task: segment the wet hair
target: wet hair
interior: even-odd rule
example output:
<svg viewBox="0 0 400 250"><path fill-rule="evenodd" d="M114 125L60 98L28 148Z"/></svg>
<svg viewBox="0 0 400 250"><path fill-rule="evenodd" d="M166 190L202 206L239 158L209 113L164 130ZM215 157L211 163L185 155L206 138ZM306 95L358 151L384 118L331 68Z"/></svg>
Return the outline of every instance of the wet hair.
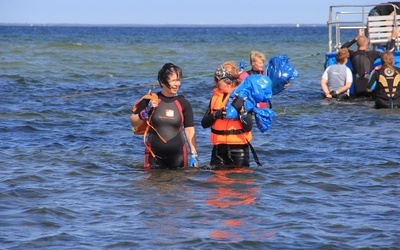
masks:
<svg viewBox="0 0 400 250"><path fill-rule="evenodd" d="M162 87L161 84L167 85L165 86L169 88L170 88L170 85L168 81L171 75L176 74L179 79L181 79L182 75L182 69L178 66L177 66L172 63L165 63L158 73L158 81L161 87Z"/></svg>
<svg viewBox="0 0 400 250"><path fill-rule="evenodd" d="M252 63L257 58L261 59L265 64L266 59L265 55L262 53L258 51L251 51L250 54L250 63Z"/></svg>
<svg viewBox="0 0 400 250"><path fill-rule="evenodd" d="M342 48L344 49L339 49L339 50L336 55L336 61L341 64L343 64L345 62L346 58L349 58L349 52L347 48Z"/></svg>
<svg viewBox="0 0 400 250"><path fill-rule="evenodd" d="M242 79L239 79L240 74L236 65L235 62L231 61L226 61L228 62L225 62L217 68L214 74L214 80L216 84L219 80L223 80L228 83L232 83L236 86L238 86L242 81Z"/></svg>
<svg viewBox="0 0 400 250"><path fill-rule="evenodd" d="M384 52L382 52L381 57L382 62L382 66L387 67L393 68L394 66L394 57L392 52L386 51Z"/></svg>

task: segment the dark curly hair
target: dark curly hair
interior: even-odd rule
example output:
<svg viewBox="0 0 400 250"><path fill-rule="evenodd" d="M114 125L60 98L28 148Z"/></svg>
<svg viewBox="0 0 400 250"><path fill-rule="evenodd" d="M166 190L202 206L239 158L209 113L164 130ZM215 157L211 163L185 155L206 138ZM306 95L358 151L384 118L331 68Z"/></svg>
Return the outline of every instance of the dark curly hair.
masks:
<svg viewBox="0 0 400 250"><path fill-rule="evenodd" d="M165 84L169 89L170 86L168 82L169 77L173 74L176 74L179 79L181 79L182 75L182 69L178 66L177 66L172 63L165 63L158 73L158 81L161 87L161 84Z"/></svg>

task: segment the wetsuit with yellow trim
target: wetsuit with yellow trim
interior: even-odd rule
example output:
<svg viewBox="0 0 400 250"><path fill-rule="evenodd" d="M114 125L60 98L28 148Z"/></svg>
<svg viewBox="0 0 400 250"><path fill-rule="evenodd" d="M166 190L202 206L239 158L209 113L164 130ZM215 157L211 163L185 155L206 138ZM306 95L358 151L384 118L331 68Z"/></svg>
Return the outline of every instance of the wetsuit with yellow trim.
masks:
<svg viewBox="0 0 400 250"><path fill-rule="evenodd" d="M367 88L375 93L375 108L400 108L400 88L399 84L400 80L400 68L396 67L392 68L388 67L381 67L376 69L369 82Z"/></svg>
<svg viewBox="0 0 400 250"><path fill-rule="evenodd" d="M202 119L202 127L207 128L211 127L211 132L210 139L213 145L213 147L210 164L212 166L223 166L246 167L250 167L249 158L249 143L252 139L252 135L251 131L252 127L252 118L251 114L244 114L236 119L226 119L224 115L221 115L225 109L227 102L229 98L229 94L225 93L217 88L215 88L208 108Z"/></svg>
<svg viewBox="0 0 400 250"><path fill-rule="evenodd" d="M182 127L194 127L193 110L188 100L181 95L179 95L172 97L166 97L160 91L157 94L160 100L158 107L154 109L151 115L150 122L154 129L150 128L148 132L148 137L146 145L144 167L154 169L160 168L165 169L174 169L183 167L188 165L186 142L183 133ZM143 100L143 102L139 103L137 111L134 113L138 114L141 110L145 109L148 104L149 100ZM154 158L150 151L150 150L155 154ZM165 144L163 141L165 139Z"/></svg>

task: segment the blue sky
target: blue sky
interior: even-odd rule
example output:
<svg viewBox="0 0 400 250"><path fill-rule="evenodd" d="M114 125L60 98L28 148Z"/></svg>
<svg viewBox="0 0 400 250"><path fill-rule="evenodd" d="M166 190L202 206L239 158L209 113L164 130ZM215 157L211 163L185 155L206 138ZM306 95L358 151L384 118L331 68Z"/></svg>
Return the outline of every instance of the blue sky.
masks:
<svg viewBox="0 0 400 250"><path fill-rule="evenodd" d="M37 24L91 24L95 25L102 24L143 24L147 25L158 24L164 25L169 24L191 25L195 24L208 25L266 24L326 24L328 18L329 6L351 4L357 5L366 4L377 4L383 2L364 0L303 0L203 0L77 0L0 0L0 23Z"/></svg>

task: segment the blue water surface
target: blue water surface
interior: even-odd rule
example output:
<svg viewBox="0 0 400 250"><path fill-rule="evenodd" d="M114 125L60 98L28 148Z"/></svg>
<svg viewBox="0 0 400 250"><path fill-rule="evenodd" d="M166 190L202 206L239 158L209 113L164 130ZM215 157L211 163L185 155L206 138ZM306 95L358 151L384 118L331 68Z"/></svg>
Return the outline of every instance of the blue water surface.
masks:
<svg viewBox="0 0 400 250"><path fill-rule="evenodd" d="M370 100L339 102L320 99L320 80L328 44L326 27L122 27L0 26L0 204L0 249L400 249L400 157L399 134L400 114L398 110L376 110ZM200 122L212 94L214 69L224 61L247 61L251 50L263 51L268 58L285 52L300 75L288 89L273 97L274 118L270 129L263 134L255 128L252 142L263 165L259 167L252 161L251 169L215 171L204 169L188 169L176 171L143 171L142 166L144 149L143 138L132 134L129 120L133 103L151 88L163 63L172 62L182 67L184 76L180 93L190 100L194 109L200 165L207 166L210 156L209 129L202 129ZM354 36L350 32L342 36L344 40Z"/></svg>

